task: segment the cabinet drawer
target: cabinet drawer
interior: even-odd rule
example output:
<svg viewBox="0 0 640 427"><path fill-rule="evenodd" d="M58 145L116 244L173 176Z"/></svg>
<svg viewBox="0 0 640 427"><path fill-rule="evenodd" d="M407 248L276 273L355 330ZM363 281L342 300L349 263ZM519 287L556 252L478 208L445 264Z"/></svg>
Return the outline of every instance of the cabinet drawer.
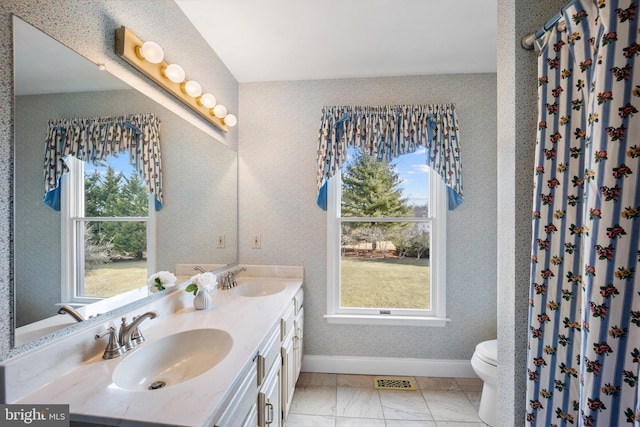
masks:
<svg viewBox="0 0 640 427"><path fill-rule="evenodd" d="M300 288L298 292L296 294L294 298L295 308L295 314L299 313L303 306L304 296L303 288Z"/></svg>
<svg viewBox="0 0 640 427"><path fill-rule="evenodd" d="M293 328L294 317L294 313L295 307L293 301L288 307L284 313L281 319L281 328L280 341L284 341L285 338Z"/></svg>

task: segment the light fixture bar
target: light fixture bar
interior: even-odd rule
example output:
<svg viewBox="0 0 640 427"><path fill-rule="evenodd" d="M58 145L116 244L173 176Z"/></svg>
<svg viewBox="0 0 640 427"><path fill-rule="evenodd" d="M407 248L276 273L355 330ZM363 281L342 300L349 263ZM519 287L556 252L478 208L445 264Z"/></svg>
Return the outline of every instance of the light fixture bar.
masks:
<svg viewBox="0 0 640 427"><path fill-rule="evenodd" d="M116 29L116 54L132 65L141 72L149 77L208 121L224 132L228 132L228 126L224 123L224 119L214 115L211 108L207 108L198 102L197 98L191 97L182 90L180 83L175 83L165 76L163 71L169 64L164 60L158 63L152 63L140 57L136 50L142 46L143 42L136 35L123 26L120 28Z"/></svg>

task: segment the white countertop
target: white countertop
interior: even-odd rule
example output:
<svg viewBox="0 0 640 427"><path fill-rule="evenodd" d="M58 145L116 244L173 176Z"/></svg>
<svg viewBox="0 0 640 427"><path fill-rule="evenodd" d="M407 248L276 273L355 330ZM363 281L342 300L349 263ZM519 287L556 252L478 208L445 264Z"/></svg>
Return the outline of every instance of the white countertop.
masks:
<svg viewBox="0 0 640 427"><path fill-rule="evenodd" d="M109 360L102 360L101 352L70 371L10 403L55 404L70 404L71 420L116 425L143 425L158 424L182 426L202 426L209 425L224 399L245 365L251 361L265 336L279 320L282 313L302 285L302 274L295 278L276 278L277 274L258 269L247 272L253 277L269 281L282 281L285 285L285 290L272 295L257 297L244 297L236 295L233 290L216 290L211 292L213 304L209 310L195 310L192 305L193 295L185 292L177 292L166 297L174 299L169 303L178 310L172 314L145 321L140 325L146 340L138 349L160 338L182 331L201 328L217 328L228 332L233 337L233 346L224 359L212 369L197 377L185 382L154 391L133 391L122 389L113 383L112 374L118 364L136 351L132 350L120 358ZM95 346L94 331L82 331L86 336L86 346ZM106 344L106 338L98 342L103 349ZM46 348L37 352L46 357ZM135 311L141 315L145 308Z"/></svg>

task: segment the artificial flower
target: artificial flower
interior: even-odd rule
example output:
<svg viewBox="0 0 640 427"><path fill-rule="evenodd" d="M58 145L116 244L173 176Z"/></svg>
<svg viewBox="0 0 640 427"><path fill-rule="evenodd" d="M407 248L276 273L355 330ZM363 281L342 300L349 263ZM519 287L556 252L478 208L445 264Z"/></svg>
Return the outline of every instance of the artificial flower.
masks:
<svg viewBox="0 0 640 427"><path fill-rule="evenodd" d="M198 274L190 278L190 284L186 287L185 292L191 292L196 295L200 292L208 292L214 289L217 284L217 280L215 275L209 272Z"/></svg>
<svg viewBox="0 0 640 427"><path fill-rule="evenodd" d="M160 271L150 276L147 282L151 292L156 292L161 291L169 287L175 287L176 277L173 273L166 271Z"/></svg>

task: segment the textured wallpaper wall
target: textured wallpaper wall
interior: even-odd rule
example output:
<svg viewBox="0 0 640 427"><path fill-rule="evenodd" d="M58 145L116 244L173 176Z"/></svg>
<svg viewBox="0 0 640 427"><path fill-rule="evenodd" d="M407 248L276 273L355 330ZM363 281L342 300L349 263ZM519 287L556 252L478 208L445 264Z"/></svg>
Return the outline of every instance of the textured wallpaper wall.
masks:
<svg viewBox="0 0 640 427"><path fill-rule="evenodd" d="M60 278L61 270L60 245L60 213L53 210L42 202L43 193L42 162L44 154L44 138L49 120L64 118L117 116L127 114L154 113L160 120L160 141L162 157L164 205L162 210L155 213L157 250L155 271L167 270L174 271L177 263L228 263L237 261L237 155L235 151L211 137L159 104L135 90L22 96L16 98L15 211L15 245L16 323L18 327L56 314L55 303L60 302ZM225 248L217 248L216 237L219 233L227 236Z"/></svg>
<svg viewBox="0 0 640 427"><path fill-rule="evenodd" d="M188 109L116 56L114 52L114 33L116 28L122 26L130 27L142 40L154 40L162 46L168 57L188 68L190 75L197 76L203 88L212 88L216 96L231 112L238 111L238 83L228 70L172 0L137 1L121 0L95 0L91 1L75 0L41 1L3 0L0 5L0 70L0 167L0 359L4 359L18 352L9 348L11 326L13 322L11 317L13 296L11 286L12 263L10 254L11 218L12 205L11 194L12 184L13 104L12 13L80 53L95 63L103 63L108 71L201 129L213 138L225 142L233 149L237 148L238 128L233 128L226 134L219 132L192 113Z"/></svg>
<svg viewBox="0 0 640 427"><path fill-rule="evenodd" d="M240 84L240 105L243 122L240 128L239 163L240 260L244 263L302 265L305 269L305 355L327 355L440 359L470 359L477 342L496 337L496 74L470 74L466 75L441 75L388 78L307 81ZM323 105L377 105L415 103L455 103L460 124L465 200L461 207L448 213L447 290L447 315L452 321L444 328L330 325L322 318L326 311L326 214L316 206L316 157L321 109ZM262 248L251 249L252 234L262 235Z"/></svg>

